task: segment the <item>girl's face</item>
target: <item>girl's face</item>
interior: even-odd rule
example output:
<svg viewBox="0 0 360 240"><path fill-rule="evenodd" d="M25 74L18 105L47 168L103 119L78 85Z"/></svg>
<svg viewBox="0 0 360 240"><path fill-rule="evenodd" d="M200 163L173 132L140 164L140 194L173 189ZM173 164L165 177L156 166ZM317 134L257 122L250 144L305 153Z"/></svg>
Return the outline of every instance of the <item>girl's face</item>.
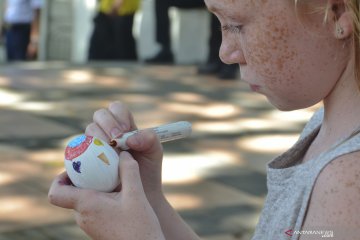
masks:
<svg viewBox="0 0 360 240"><path fill-rule="evenodd" d="M337 39L334 34L333 21L329 19L329 24L324 24L324 10L314 14L314 6L308 8L300 3L296 12L294 0L205 0L208 7L219 19L222 25L223 39L220 54L221 59L227 63L238 63L240 66L242 79L250 85L252 90L265 95L273 105L282 110L290 110L304 108L317 103L329 95L346 67L348 53L343 47L343 42ZM313 0L313 4L324 7L324 0Z"/></svg>

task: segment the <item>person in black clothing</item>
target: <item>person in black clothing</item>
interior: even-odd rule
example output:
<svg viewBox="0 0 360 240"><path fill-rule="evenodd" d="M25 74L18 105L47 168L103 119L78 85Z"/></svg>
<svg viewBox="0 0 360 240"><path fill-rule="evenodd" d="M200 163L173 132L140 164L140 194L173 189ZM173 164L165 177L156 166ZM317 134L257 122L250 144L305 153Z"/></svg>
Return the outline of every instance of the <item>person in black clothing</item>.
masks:
<svg viewBox="0 0 360 240"><path fill-rule="evenodd" d="M221 79L235 79L239 74L239 68L238 64L231 64L229 65L222 62L219 56L219 51L222 41L221 26L220 22L214 14L212 14L211 19L210 37L209 42L209 53L207 61L204 65L199 66L198 71L199 74L215 74Z"/></svg>
<svg viewBox="0 0 360 240"><path fill-rule="evenodd" d="M129 7L126 1L120 0L98 0L99 7L98 12L94 19L94 29L90 40L88 58L90 61L107 60L137 60L136 43L132 33L134 18L137 8L137 4L134 4ZM131 2L135 0L127 0Z"/></svg>
<svg viewBox="0 0 360 240"><path fill-rule="evenodd" d="M177 7L183 9L206 8L204 0L155 0L155 15L156 25L155 23L156 31L156 41L160 44L161 48L160 52L153 57L145 60L146 63L173 63L174 60L172 50L171 52L170 29L169 8L172 7Z"/></svg>
<svg viewBox="0 0 360 240"><path fill-rule="evenodd" d="M170 32L170 21L168 13L170 7L177 7L183 9L206 8L204 0L155 0L156 33L156 41L160 44L161 48L160 52L153 57L145 60L146 63L153 64L160 63L166 64L175 62L171 49ZM216 74L221 79L235 79L239 71L237 64L228 65L223 63L219 57L219 51L222 39L221 34L221 26L219 21L214 14L211 18L211 33L209 41L209 55L206 63L198 68L198 74Z"/></svg>

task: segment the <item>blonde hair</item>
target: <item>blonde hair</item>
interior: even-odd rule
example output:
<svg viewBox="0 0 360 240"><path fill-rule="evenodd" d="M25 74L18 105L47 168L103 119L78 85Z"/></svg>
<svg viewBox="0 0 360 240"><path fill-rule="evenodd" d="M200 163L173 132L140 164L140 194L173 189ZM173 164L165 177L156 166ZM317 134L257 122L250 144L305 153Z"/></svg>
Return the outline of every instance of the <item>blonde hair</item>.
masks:
<svg viewBox="0 0 360 240"><path fill-rule="evenodd" d="M345 8L350 14L352 18L353 22L353 33L352 37L353 43L353 51L355 59L354 66L354 72L359 89L360 89L360 0L347 0L345 4L346 4ZM328 15L331 8L330 4L328 4L325 9L325 15L324 22L328 22ZM311 0L295 0L295 4L296 6L301 2L311 3ZM314 12L316 12L320 9L314 9Z"/></svg>
<svg viewBox="0 0 360 240"><path fill-rule="evenodd" d="M355 59L355 67L354 65L356 79L357 79L358 86L360 87L360 0L348 0L347 3L347 7L351 14L353 21L353 40Z"/></svg>

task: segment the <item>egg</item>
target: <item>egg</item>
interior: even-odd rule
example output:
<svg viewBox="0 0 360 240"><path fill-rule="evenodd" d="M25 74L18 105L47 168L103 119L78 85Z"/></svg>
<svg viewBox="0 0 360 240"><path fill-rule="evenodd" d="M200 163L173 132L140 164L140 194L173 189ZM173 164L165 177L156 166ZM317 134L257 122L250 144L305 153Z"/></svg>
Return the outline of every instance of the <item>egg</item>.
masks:
<svg viewBox="0 0 360 240"><path fill-rule="evenodd" d="M73 184L79 188L90 189L105 192L112 192L119 184L119 172L118 174L119 159L118 155L114 149L106 142L98 138L85 135L80 135L71 140L66 147L65 152L65 167L68 175Z"/></svg>

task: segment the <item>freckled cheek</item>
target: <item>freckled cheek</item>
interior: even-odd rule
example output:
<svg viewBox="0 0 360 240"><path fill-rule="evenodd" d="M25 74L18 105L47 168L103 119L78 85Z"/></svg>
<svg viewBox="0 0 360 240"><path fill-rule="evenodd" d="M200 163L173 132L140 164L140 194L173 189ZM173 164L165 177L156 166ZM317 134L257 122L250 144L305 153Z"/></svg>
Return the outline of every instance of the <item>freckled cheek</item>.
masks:
<svg viewBox="0 0 360 240"><path fill-rule="evenodd" d="M247 64L255 70L260 74L268 77L274 75L274 73L279 71L281 69L275 69L278 67L275 63L277 58L278 60L280 54L277 48L276 43L272 42L266 41L263 36L254 36L248 40L245 44L247 50L245 54L246 56Z"/></svg>
<svg viewBox="0 0 360 240"><path fill-rule="evenodd" d="M289 50L289 45L284 36L280 35L270 29L265 30L258 34L250 35L248 39L244 43L244 49L247 49L244 52L247 64L256 74L264 78L264 80L272 81L272 83L278 82L284 79L284 78L288 80L292 78L293 71L289 71L291 66L293 65L294 56L296 55L294 50Z"/></svg>
<svg viewBox="0 0 360 240"><path fill-rule="evenodd" d="M263 44L267 44L266 43L258 39L254 39L254 40L249 41L246 48L247 49L246 56L248 66L250 67L262 75L269 75L271 67L271 53L268 49L266 45Z"/></svg>

